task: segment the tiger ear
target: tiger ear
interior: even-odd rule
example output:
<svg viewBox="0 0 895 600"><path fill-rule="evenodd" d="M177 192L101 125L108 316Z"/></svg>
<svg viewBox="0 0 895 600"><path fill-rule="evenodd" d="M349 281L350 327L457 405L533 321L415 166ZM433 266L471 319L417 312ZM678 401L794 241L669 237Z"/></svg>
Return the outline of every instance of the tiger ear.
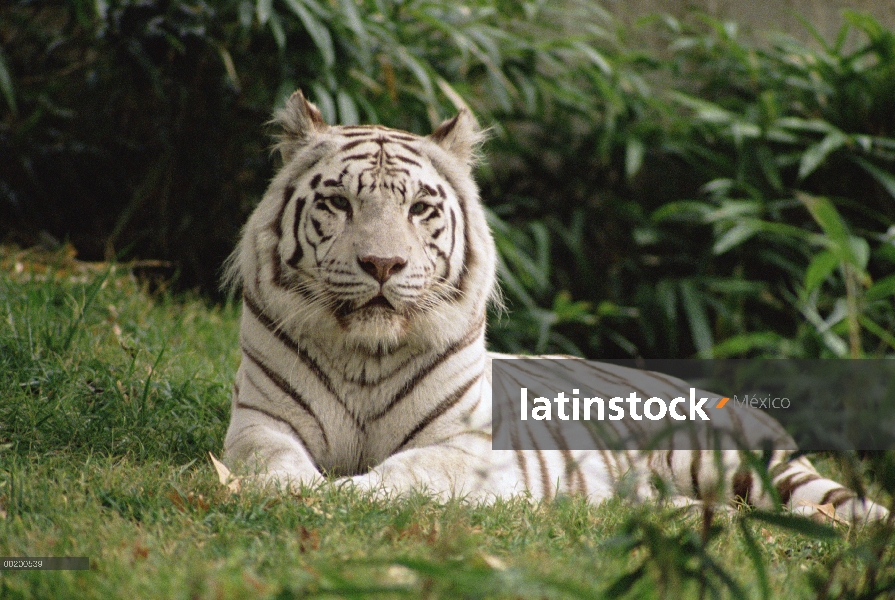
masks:
<svg viewBox="0 0 895 600"><path fill-rule="evenodd" d="M284 162L288 162L296 152L310 143L318 135L327 131L329 127L324 120L320 111L314 104L307 101L301 90L296 90L286 102L284 107L276 111L271 123L280 128L280 133L275 135L276 142L274 147L281 155Z"/></svg>
<svg viewBox="0 0 895 600"><path fill-rule="evenodd" d="M445 151L462 161L466 165L471 166L477 161L479 148L486 136L479 128L475 118L468 109L462 108L456 116L443 122L428 137Z"/></svg>

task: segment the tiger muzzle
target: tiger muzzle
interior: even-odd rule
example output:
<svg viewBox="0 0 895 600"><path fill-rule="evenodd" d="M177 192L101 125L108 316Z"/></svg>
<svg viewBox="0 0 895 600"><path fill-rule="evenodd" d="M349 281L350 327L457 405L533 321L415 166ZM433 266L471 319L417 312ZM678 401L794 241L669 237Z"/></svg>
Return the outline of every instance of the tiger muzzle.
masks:
<svg viewBox="0 0 895 600"><path fill-rule="evenodd" d="M357 259L359 266L381 284L384 284L391 276L400 271L406 266L407 260L401 256L381 257L373 255L366 255Z"/></svg>

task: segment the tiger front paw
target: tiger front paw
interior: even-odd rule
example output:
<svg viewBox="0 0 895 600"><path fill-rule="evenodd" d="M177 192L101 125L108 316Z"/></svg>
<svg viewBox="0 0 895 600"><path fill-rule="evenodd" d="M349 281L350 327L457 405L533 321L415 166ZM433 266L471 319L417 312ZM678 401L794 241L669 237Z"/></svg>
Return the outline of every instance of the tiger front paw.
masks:
<svg viewBox="0 0 895 600"><path fill-rule="evenodd" d="M320 487L326 480L319 474L304 474L300 475L290 471L271 471L241 478L242 484L269 491L287 492L293 495L301 495L306 489Z"/></svg>
<svg viewBox="0 0 895 600"><path fill-rule="evenodd" d="M380 474L374 471L369 472L361 475L340 478L333 482L341 488L350 487L363 494L379 500L387 500L396 497L393 491L385 486Z"/></svg>

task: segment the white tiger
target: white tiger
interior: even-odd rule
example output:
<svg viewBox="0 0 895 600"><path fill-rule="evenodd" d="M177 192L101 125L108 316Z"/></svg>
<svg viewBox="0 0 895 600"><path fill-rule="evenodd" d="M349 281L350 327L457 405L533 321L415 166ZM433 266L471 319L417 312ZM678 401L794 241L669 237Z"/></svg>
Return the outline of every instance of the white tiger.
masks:
<svg viewBox="0 0 895 600"><path fill-rule="evenodd" d="M486 307L496 292L496 251L471 172L482 137L471 114L464 109L425 138L379 126L328 126L315 106L297 91L273 119L282 130L276 146L284 163L247 225L227 270L231 282L242 286L241 361L233 391L232 416L225 442L225 459L232 466L254 471L260 481L285 485L318 484L327 475L363 488L398 496L418 488L441 498L459 496L486 502L527 492L533 500L568 493L582 494L596 504L615 493L623 479L630 480L640 498L655 496L651 478L661 477L680 498L706 499L708 489L759 504L769 502L760 480L741 464L738 451L724 452L722 470L713 452L677 450L644 452L492 450L491 358L485 347ZM819 475L805 457L789 461L778 451L772 465L773 482L784 502L809 513L816 505L832 504L851 519L881 519L886 509ZM774 421L761 424L780 433Z"/></svg>

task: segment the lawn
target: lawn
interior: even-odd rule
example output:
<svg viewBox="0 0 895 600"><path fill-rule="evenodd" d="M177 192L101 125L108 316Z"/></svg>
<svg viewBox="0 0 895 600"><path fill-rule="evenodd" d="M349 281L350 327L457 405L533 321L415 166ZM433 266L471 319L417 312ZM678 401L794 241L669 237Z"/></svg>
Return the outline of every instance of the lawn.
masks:
<svg viewBox="0 0 895 600"><path fill-rule="evenodd" d="M243 491L233 495L219 482L208 453L220 454L228 418L231 381L238 364L238 305L214 306L195 296L169 294L162 285L142 284L126 266L77 263L69 253L27 254L7 248L0 251L0 556L89 556L90 571L0 571L0 598L287 598L300 597L545 598L808 597L879 598L895 596L895 535L892 527L858 529L745 510L722 515L613 501L594 508L572 499L534 505L522 499L489 507L435 503L421 496L388 503L326 486L297 495ZM821 458L821 468L836 475L837 461ZM874 496L891 507L893 499L872 486Z"/></svg>

